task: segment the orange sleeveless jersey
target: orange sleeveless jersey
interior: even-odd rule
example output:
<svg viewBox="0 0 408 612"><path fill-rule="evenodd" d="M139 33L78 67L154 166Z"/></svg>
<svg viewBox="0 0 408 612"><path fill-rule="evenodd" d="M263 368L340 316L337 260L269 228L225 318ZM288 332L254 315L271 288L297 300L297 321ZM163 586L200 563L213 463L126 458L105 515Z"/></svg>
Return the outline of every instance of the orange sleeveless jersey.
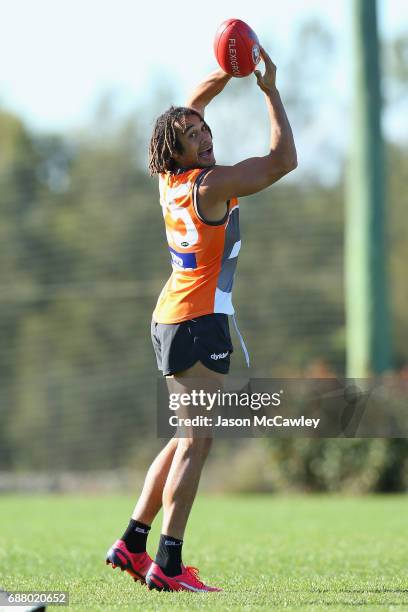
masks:
<svg viewBox="0 0 408 612"><path fill-rule="evenodd" d="M227 214L220 223L205 222L200 215L197 206L197 196L199 184L208 170L199 168L180 172L176 174L166 173L161 175L159 180L160 198L173 270L159 297L152 317L156 322L168 324L177 323L196 317L212 313L234 314L231 297L234 274L240 249L239 212L238 200L234 198L230 200Z"/></svg>

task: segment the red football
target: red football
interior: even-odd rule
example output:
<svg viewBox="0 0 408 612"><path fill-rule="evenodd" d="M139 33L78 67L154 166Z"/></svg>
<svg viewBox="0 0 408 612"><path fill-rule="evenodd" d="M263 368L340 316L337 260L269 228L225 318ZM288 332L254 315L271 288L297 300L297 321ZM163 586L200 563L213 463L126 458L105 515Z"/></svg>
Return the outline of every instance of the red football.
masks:
<svg viewBox="0 0 408 612"><path fill-rule="evenodd" d="M256 34L246 23L241 20L232 18L225 21L220 25L216 33L214 41L214 50L216 58L221 68L230 75L236 77L245 77L252 73L260 60L260 48L259 41Z"/></svg>

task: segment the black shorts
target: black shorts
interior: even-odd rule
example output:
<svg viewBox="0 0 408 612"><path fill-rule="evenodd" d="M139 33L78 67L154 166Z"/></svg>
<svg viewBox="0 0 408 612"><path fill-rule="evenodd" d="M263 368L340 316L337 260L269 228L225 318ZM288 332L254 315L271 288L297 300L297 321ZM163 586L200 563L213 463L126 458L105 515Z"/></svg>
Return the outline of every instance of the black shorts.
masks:
<svg viewBox="0 0 408 612"><path fill-rule="evenodd" d="M161 370L164 376L175 374L191 367L198 361L202 362L209 369L222 374L228 374L230 365L230 355L233 351L227 314L215 313L202 316L176 324L166 324L156 323L153 319L151 325L151 336L159 370Z"/></svg>

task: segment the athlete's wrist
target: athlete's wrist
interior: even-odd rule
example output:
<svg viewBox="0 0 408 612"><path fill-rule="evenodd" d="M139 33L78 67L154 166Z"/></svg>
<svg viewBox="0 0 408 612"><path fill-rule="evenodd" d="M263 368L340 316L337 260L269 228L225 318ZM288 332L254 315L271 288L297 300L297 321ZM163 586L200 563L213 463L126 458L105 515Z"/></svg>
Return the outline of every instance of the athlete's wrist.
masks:
<svg viewBox="0 0 408 612"><path fill-rule="evenodd" d="M276 86L276 85L269 87L266 89L264 89L264 93L267 98L272 99L280 98L279 92Z"/></svg>

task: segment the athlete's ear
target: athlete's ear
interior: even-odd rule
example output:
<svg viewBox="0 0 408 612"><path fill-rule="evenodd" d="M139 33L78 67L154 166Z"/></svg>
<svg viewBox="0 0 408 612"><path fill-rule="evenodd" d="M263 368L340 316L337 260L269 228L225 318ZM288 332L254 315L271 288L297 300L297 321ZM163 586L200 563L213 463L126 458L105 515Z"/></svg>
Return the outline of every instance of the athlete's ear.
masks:
<svg viewBox="0 0 408 612"><path fill-rule="evenodd" d="M179 139L177 137L175 145L175 149L172 155L172 158L176 161L178 161L181 157L184 152L184 149Z"/></svg>

